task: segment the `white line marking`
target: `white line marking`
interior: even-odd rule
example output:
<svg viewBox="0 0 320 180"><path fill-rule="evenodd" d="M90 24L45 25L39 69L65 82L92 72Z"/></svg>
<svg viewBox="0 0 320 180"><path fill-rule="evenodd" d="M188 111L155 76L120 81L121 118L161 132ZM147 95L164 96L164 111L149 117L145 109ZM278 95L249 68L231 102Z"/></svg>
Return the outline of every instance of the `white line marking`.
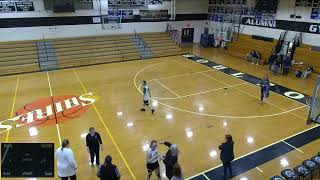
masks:
<svg viewBox="0 0 320 180"><path fill-rule="evenodd" d="M58 135L60 146L61 144L61 137L60 133L59 126L60 125L56 124L56 127Z"/></svg>
<svg viewBox="0 0 320 180"><path fill-rule="evenodd" d="M261 150L269 147L273 145L283 141L292 137L296 136L305 132L311 130L320 126L320 125L316 125L312 127L297 133L287 137L275 142L265 146L256 150L243 155L239 157L234 159L233 161L235 161L242 158L252 154ZM197 176L201 176L200 175L208 172L215 169L220 167L221 166L223 165L221 164L219 165L218 165L214 167L197 174L186 179L187 180L191 179Z"/></svg>
<svg viewBox="0 0 320 180"><path fill-rule="evenodd" d="M293 148L303 154L305 153L303 151L288 143L284 140L282 142Z"/></svg>
<svg viewBox="0 0 320 180"><path fill-rule="evenodd" d="M208 180L210 180L210 178L204 174L201 174Z"/></svg>
<svg viewBox="0 0 320 180"><path fill-rule="evenodd" d="M47 76L50 92L50 96L53 97L52 88L50 79L49 74L49 72L47 72ZM60 146L61 144L61 137L58 123L56 121L56 127L58 135Z"/></svg>
<svg viewBox="0 0 320 180"><path fill-rule="evenodd" d="M169 79L179 77L194 75L196 74L208 72L213 72L217 70L207 70L205 71L201 71L189 73L176 75L172 76L165 77L153 79L147 80L148 81L153 81L158 80Z"/></svg>
<svg viewBox="0 0 320 180"><path fill-rule="evenodd" d="M168 98L154 97L152 98L159 99L164 99L162 100L168 99L172 100L173 99L178 99L185 98L197 95L205 94L211 92L222 90L226 88L236 87L239 86L244 85L249 83L239 83L241 84L232 85L224 87L219 88L206 91L204 91L192 94L181 96L180 97Z"/></svg>
<svg viewBox="0 0 320 180"><path fill-rule="evenodd" d="M222 83L226 85L230 85L229 84L219 80L213 77L203 73L200 73L203 75L220 83ZM259 100L260 100L260 98L253 95L240 89L236 88L234 88L241 92ZM287 111L287 110L280 107L272 103L266 101L264 102L279 109L283 111ZM300 116L295 114L296 113L288 112L291 114L301 119L305 120L307 119ZM303 107L307 107L307 105L303 105L305 106L301 106ZM247 83L250 84L252 83ZM256 86L255 84L254 86Z"/></svg>
<svg viewBox="0 0 320 180"><path fill-rule="evenodd" d="M177 97L181 97L179 95L166 86L159 81L158 80L154 80L163 87L168 90L172 93L176 95Z"/></svg>
<svg viewBox="0 0 320 180"><path fill-rule="evenodd" d="M51 84L49 74L49 72L47 72L47 77L50 91L50 96L53 96Z"/></svg>
<svg viewBox="0 0 320 180"><path fill-rule="evenodd" d="M269 91L272 93L277 95L281 97L285 97L285 98L290 100L296 103L303 105L305 105L305 104L290 98L286 96L284 96L272 91ZM225 73L218 70L216 70L216 71L224 74L230 77L246 82L246 81L240 78L235 77L231 75ZM200 63L191 60L191 62L196 63L194 64L198 64ZM257 86L257 85L250 83L249 84L256 86ZM189 67L186 68L190 69ZM225 66L222 64L221 64L221 65ZM183 66L187 67L184 65L183 65ZM226 67L228 68L227 65ZM208 61L210 61L209 59ZM231 69L230 67L229 69ZM236 71L238 71L237 69ZM250 75L249 73L248 75ZM279 85L278 83L277 85Z"/></svg>
<svg viewBox="0 0 320 180"><path fill-rule="evenodd" d="M262 173L264 172L260 169L261 168L256 167L256 169Z"/></svg>
<svg viewBox="0 0 320 180"><path fill-rule="evenodd" d="M158 101L158 103L162 105L179 111L186 112L191 114L204 115L202 116L215 117L225 118L236 119L242 119L257 118L261 118L277 116L289 113L290 112L306 107L306 105L299 107L286 111L281 112L272 114L252 116L230 116L213 114L209 114L192 111L190 111L183 109L178 108L164 103ZM142 86L141 85L138 87L137 82L137 78L141 73L147 69L160 64L169 63L167 62L162 62L158 63L152 64L141 69L135 74L133 81L133 83L137 90L142 94L144 94L143 93L140 88L138 88ZM155 100L154 98L150 98L151 100ZM172 62L171 60L170 62Z"/></svg>

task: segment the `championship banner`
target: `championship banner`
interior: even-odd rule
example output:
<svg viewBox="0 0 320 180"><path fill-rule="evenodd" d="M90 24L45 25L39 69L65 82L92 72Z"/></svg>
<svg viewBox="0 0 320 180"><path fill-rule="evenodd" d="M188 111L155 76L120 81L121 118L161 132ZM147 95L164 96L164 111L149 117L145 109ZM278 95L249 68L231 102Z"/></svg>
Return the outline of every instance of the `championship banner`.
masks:
<svg viewBox="0 0 320 180"><path fill-rule="evenodd" d="M33 2L28 2L22 1L20 2L15 2L17 11L19 12L24 11L34 11L34 7Z"/></svg>
<svg viewBox="0 0 320 180"><path fill-rule="evenodd" d="M133 11L134 10L108 10L108 19L132 19L134 18Z"/></svg>
<svg viewBox="0 0 320 180"><path fill-rule="evenodd" d="M15 12L16 10L15 3L11 1L0 1L0 13L2 13Z"/></svg>
<svg viewBox="0 0 320 180"><path fill-rule="evenodd" d="M32 1L26 0L19 0L11 1L5 0L7 1L2 1L0 0L0 13L16 12L33 11L34 11L34 6Z"/></svg>
<svg viewBox="0 0 320 180"><path fill-rule="evenodd" d="M311 17L311 19L320 19L320 8L312 8Z"/></svg>
<svg viewBox="0 0 320 180"><path fill-rule="evenodd" d="M140 14L141 20L165 20L169 19L168 11L166 10L140 10Z"/></svg>

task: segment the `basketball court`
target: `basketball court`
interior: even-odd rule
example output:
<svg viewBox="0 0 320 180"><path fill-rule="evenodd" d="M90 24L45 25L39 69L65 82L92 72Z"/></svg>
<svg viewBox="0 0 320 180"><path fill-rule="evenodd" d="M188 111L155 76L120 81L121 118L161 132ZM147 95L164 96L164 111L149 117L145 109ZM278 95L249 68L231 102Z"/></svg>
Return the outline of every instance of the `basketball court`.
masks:
<svg viewBox="0 0 320 180"><path fill-rule="evenodd" d="M114 163L119 167L123 179L145 179L146 174L145 161L145 152L151 140L155 139L159 141L165 140L177 144L181 153L179 159L185 178L194 179L215 179L221 166L218 146L223 142L225 134L232 134L235 142L235 153L236 159L242 167L235 167L246 170L235 170L236 175L235 179L262 179L279 173L283 167L291 167L317 152L320 141L314 139L300 143L301 139L295 137L313 130L319 126L306 124L308 109L307 105L302 101L282 95L276 92L271 92L270 97L266 102L260 103L260 87L252 83L251 77L261 78L264 72L258 71L261 67L256 67L239 60L227 59L219 56L212 51L196 52L200 49L195 48L194 52L197 56L190 54L152 59L52 71L1 77L1 118L4 120L51 105L76 97L82 104L78 106L71 103L71 108L62 112L56 112L47 118L30 123L11 121L6 122L11 125L20 123L25 125L19 127L15 126L8 131L4 131L0 134L1 142L20 143L26 142L39 143L52 142L57 149L62 139L69 138L78 165L77 176L81 179L96 179L96 168L89 166L89 155L86 150L85 137L89 127L95 127L102 137L103 145L102 157L108 154L112 155ZM152 92L152 104L156 110L154 115L147 111L143 113L139 111L142 102L141 85L142 80L146 80ZM305 89L298 89L293 85L280 83L284 80L270 75L271 83L291 89L302 94L313 92L312 84ZM239 162L254 154L269 161L257 159L248 164ZM229 73L223 70L235 66L239 67L235 70L248 73L255 72L250 75L235 73ZM282 143L277 154L268 154L267 148ZM206 65L209 61L220 64L214 68ZM159 146L159 152L164 155L166 151L165 147ZM292 143L299 141L299 148Z"/></svg>

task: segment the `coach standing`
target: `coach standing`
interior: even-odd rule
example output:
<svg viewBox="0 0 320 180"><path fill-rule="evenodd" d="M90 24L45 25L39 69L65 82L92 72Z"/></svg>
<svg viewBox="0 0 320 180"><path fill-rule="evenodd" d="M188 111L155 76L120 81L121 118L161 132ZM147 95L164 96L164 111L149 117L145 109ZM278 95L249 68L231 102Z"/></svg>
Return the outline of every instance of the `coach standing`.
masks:
<svg viewBox="0 0 320 180"><path fill-rule="evenodd" d="M234 144L233 139L231 135L226 135L225 138L225 142L220 145L219 148L221 151L220 158L223 164L224 172L224 178L225 180L230 179L227 176L227 170L229 170L229 177L231 178L233 177L232 172L231 162L234 158L234 151L233 153Z"/></svg>
<svg viewBox="0 0 320 180"><path fill-rule="evenodd" d="M88 152L90 153L91 161L91 165L93 166L94 161L94 157L96 157L96 165L100 165L99 157L99 153L100 149L103 150L102 146L102 142L100 134L97 132L94 131L96 130L92 127L90 127L89 130L89 134L87 134L86 139L86 143Z"/></svg>

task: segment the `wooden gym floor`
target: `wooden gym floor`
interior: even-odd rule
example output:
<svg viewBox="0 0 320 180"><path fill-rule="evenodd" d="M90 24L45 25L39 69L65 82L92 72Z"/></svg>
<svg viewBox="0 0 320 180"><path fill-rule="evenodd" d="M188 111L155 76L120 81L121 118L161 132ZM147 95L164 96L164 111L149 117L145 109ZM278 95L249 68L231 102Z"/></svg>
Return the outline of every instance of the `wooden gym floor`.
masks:
<svg viewBox="0 0 320 180"><path fill-rule="evenodd" d="M101 153L101 162L106 154L112 155L113 161L119 168L124 180L135 179L142 180L146 177L145 158L145 146L153 139L160 141L165 140L177 144L181 152L179 159L185 178L193 176L221 164L218 147L224 139L224 135L228 133L234 137L236 158L243 156L298 133L314 127L314 125L306 125L307 107L301 103L272 93L266 103L259 104L260 88L248 83L189 60L181 56L174 56L147 60L117 63L40 73L26 74L0 78L1 87L0 92L0 117L4 120L14 116L16 111L27 104L46 97L72 95L78 96L91 92L99 98L85 113L78 117L55 125L37 127L38 135L30 137L28 126L13 129L0 135L1 142L53 142L57 148L61 139L66 138L70 140L78 165L77 175L79 180L96 179L96 169L89 166L89 156L86 150L84 135L92 125L102 135L104 149ZM266 179L273 175L279 174L284 168L281 164L284 158L288 163L287 167L292 168L318 152L320 141L316 140L312 142L239 175L233 179ZM216 49L201 49L196 46L184 47L185 51L192 52L197 55L257 77L261 77L267 71L267 67L251 65L239 59L231 57ZM294 90L310 95L313 90L314 80L298 80L292 75L285 77L275 77L270 75L271 81ZM142 96L137 88L143 80L147 80L154 98L158 103L154 116L149 112L140 112ZM165 154L167 148L159 146L160 153Z"/></svg>

